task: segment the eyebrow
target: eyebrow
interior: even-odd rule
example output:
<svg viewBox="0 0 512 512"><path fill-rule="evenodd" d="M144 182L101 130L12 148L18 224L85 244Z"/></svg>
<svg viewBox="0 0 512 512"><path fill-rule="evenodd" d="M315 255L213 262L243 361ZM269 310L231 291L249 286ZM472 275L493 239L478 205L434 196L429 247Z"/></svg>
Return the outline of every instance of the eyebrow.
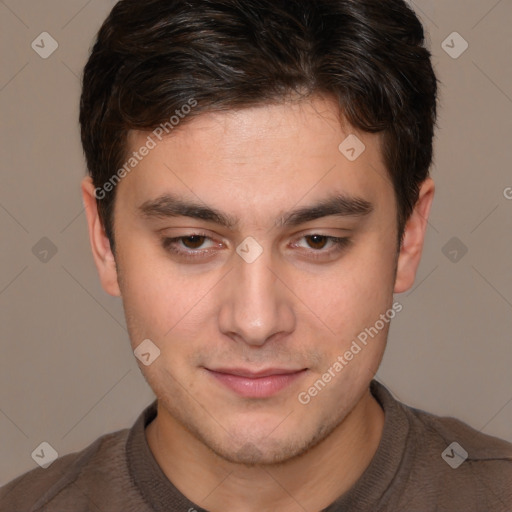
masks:
<svg viewBox="0 0 512 512"><path fill-rule="evenodd" d="M309 206L297 208L280 216L276 221L276 227L293 227L328 216L353 217L365 217L372 213L374 208L372 203L362 198L343 194L335 194ZM144 202L138 209L141 214L148 219L157 218L187 217L215 223L230 229L236 228L240 223L237 218L201 203L183 199L175 195L165 194L155 199Z"/></svg>

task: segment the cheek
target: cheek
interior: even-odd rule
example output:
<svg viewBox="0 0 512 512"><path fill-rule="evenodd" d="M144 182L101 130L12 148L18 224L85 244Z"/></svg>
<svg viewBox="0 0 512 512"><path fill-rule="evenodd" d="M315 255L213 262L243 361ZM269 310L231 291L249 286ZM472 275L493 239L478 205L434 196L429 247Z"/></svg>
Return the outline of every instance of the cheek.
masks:
<svg viewBox="0 0 512 512"><path fill-rule="evenodd" d="M178 313L175 309L176 305L181 303L176 298L180 286L172 286L168 275L169 269L153 251L141 249L142 244L131 243L136 237L129 237L127 243L119 247L118 273L120 277L120 287L127 324L132 340L132 344L136 344L139 338L161 339L166 332L172 327L174 318Z"/></svg>
<svg viewBox="0 0 512 512"><path fill-rule="evenodd" d="M210 292L220 278L212 273L196 274L189 275L179 271L176 266L163 256L147 251L145 255L139 254L133 249L126 252L130 257L125 258L119 268L122 279L121 289L126 318L132 343L136 345L138 341L147 338L151 339L163 350L173 346L173 350L193 350L198 333L204 329L205 322L211 317L212 299L214 295Z"/></svg>
<svg viewBox="0 0 512 512"><path fill-rule="evenodd" d="M316 275L301 282L297 296L306 297L305 304L321 319L324 326L333 336L341 336L344 340L355 335L366 326L371 325L388 309L392 300L393 284L393 257L390 251L386 254L379 245L375 243L359 251L355 251L347 258L323 274Z"/></svg>
<svg viewBox="0 0 512 512"><path fill-rule="evenodd" d="M172 300L172 289L163 285L163 280L156 279L151 275L139 269L133 272L127 267L125 271L125 282L122 291L123 302L130 334L134 337L144 336L153 339L161 339L166 332L172 327L174 312L167 305L177 302Z"/></svg>

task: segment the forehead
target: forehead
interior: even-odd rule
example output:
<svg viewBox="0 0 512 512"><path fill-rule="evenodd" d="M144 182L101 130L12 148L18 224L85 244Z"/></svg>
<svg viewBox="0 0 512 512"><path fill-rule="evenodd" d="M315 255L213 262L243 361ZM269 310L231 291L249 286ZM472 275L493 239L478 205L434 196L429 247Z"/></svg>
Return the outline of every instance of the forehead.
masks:
<svg viewBox="0 0 512 512"><path fill-rule="evenodd" d="M232 111L202 113L178 125L169 135L160 140L151 132L133 131L129 137L129 155L146 145L150 136L152 149L148 153L119 185L123 191L120 195L127 201L139 205L166 192L178 193L182 196L199 200L223 210L233 210L233 214L251 211L254 218L263 212L274 212L288 204L296 204L302 201L322 199L327 192L336 192L364 198L371 202L388 197L392 189L382 157L380 136L355 130L343 119L335 102L327 99L314 98L307 100L268 105Z"/></svg>

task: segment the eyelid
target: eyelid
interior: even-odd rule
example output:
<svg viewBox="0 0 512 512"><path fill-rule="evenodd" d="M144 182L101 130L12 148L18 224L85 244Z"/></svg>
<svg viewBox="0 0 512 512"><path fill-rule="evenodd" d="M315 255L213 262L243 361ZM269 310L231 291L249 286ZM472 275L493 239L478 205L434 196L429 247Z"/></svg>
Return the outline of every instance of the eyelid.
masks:
<svg viewBox="0 0 512 512"><path fill-rule="evenodd" d="M326 239L330 242L334 243L337 241L346 239L348 237L340 237L332 235L328 235L318 232L319 233L315 232L316 233L310 233L304 234L297 238L296 237L295 241L291 244L294 245L301 241L310 237L316 236L321 237ZM321 252L321 250L317 250L314 252Z"/></svg>
<svg viewBox="0 0 512 512"><path fill-rule="evenodd" d="M315 233L305 234L298 238L299 241L307 237L316 235L326 239L331 243L331 247L327 249L318 249L299 247L298 246L299 252L307 253L307 257L308 259L329 261L327 260L331 257L335 257L343 252L352 246L353 242L352 238L346 236L342 237L324 234L320 232L313 232ZM297 242L293 242L292 246L296 246Z"/></svg>
<svg viewBox="0 0 512 512"><path fill-rule="evenodd" d="M173 237L167 236L162 236L162 243L168 245L172 243L177 243L184 239L195 237L199 237L204 238L208 241L213 242L217 242L214 238L210 236L206 233L198 231L193 232ZM187 250L182 252L196 253L203 252L207 251L204 249L198 249L194 250L192 249ZM220 242L219 245L226 245L222 242Z"/></svg>
<svg viewBox="0 0 512 512"><path fill-rule="evenodd" d="M339 237L325 234L320 231L314 231L310 233L302 234L292 243L292 247L296 246L297 242L309 236L319 236L326 239L332 244L330 249L324 250L323 248L318 249L299 247L299 253L307 253L307 258L311 260L318 260L329 261L329 257L334 257L349 248L354 243L351 237ZM195 231L175 237L162 237L161 244L165 250L181 258L191 261L203 259L209 259L216 251L210 247L203 249L190 249L182 248L178 249L176 246L181 240L193 237L202 237L209 241L215 241L215 239L200 231ZM225 245L222 241L219 245Z"/></svg>

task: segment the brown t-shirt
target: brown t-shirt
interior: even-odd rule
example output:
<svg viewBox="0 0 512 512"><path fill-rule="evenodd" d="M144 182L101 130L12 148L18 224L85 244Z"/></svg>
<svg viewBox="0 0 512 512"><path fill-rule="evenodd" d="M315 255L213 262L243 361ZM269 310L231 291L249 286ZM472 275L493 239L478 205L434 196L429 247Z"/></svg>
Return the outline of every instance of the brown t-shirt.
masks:
<svg viewBox="0 0 512 512"><path fill-rule="evenodd" d="M439 417L407 406L394 399L383 385L373 379L370 390L385 411L385 422L381 441L368 467L353 487L326 508L324 512L512 512L512 444L480 433L459 420ZM145 409L131 428L102 436L83 451L61 457L46 469L37 468L19 477L0 489L0 512L201 512L205 510L182 495L166 477L153 457L143 431L156 415L156 401Z"/></svg>

